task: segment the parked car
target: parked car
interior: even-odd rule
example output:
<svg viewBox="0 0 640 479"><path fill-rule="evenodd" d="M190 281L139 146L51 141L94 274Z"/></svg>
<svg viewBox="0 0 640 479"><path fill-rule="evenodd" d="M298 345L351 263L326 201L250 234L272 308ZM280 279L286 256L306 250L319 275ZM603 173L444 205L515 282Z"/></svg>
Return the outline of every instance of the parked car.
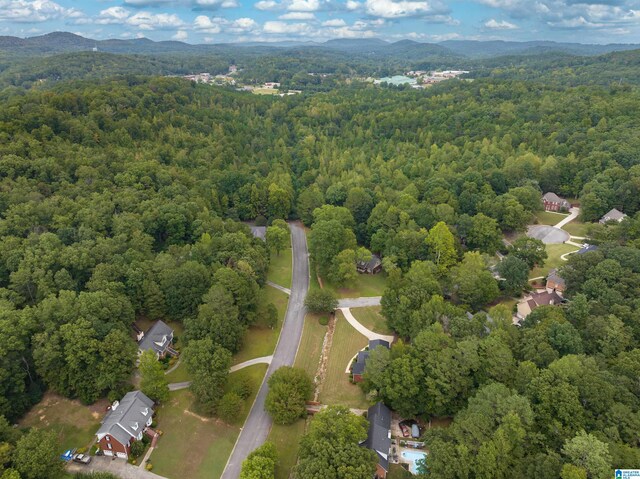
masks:
<svg viewBox="0 0 640 479"><path fill-rule="evenodd" d="M85 464L85 465L90 463L92 458L89 455L85 454L75 454L73 458L73 461L78 463Z"/></svg>
<svg viewBox="0 0 640 479"><path fill-rule="evenodd" d="M404 438L405 437L409 437L410 435L410 431L409 427L405 424L404 423L400 423L399 425L401 429Z"/></svg>

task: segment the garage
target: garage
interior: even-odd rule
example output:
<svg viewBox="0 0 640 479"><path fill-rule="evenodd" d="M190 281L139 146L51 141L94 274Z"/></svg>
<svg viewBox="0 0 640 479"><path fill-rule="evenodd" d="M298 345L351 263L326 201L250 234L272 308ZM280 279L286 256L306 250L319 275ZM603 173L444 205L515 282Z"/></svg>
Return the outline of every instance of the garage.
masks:
<svg viewBox="0 0 640 479"><path fill-rule="evenodd" d="M127 454L122 452L117 452L116 454L118 458L127 459Z"/></svg>

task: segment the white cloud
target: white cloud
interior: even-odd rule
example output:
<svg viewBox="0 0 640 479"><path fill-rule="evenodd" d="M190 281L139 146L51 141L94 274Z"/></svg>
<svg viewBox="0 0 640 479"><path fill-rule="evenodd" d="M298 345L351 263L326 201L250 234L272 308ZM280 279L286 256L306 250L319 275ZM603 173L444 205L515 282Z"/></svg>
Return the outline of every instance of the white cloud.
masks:
<svg viewBox="0 0 640 479"><path fill-rule="evenodd" d="M259 30L259 25L253 19L245 17L233 20L229 20L221 17L214 17L212 18L202 15L194 19L193 28L201 33L216 34L225 32L237 34L250 33Z"/></svg>
<svg viewBox="0 0 640 479"><path fill-rule="evenodd" d="M0 0L0 20L4 20L21 23L34 23L43 22L54 19L67 18L79 19L85 16L81 11L73 8L66 8L52 1L46 0Z"/></svg>
<svg viewBox="0 0 640 479"><path fill-rule="evenodd" d="M195 18L193 25L194 29L210 34L218 34L222 31L222 27L220 21L215 21L208 17L209 16L201 15Z"/></svg>
<svg viewBox="0 0 640 479"><path fill-rule="evenodd" d="M290 12L279 16L278 18L284 20L315 20L315 16L313 13L307 12Z"/></svg>
<svg viewBox="0 0 640 479"><path fill-rule="evenodd" d="M518 28L518 26L512 23L505 21L498 21L495 19L490 19L484 23L484 27L494 30L513 30Z"/></svg>
<svg viewBox="0 0 640 479"><path fill-rule="evenodd" d="M228 25L226 29L231 32L238 33L245 33L253 31L258 29L258 24L253 19L244 17L231 21Z"/></svg>
<svg viewBox="0 0 640 479"><path fill-rule="evenodd" d="M387 18L396 18L416 16L435 16L442 17L437 19L438 22L446 22L450 17L442 15L448 13L448 8L444 5L438 2L434 2L427 0L365 0L365 10L367 14L378 17Z"/></svg>
<svg viewBox="0 0 640 479"><path fill-rule="evenodd" d="M175 40L181 41L185 41L188 37L188 33L184 30L178 30L171 38Z"/></svg>
<svg viewBox="0 0 640 479"><path fill-rule="evenodd" d="M130 16L131 12L128 10L120 6L114 6L101 11L98 16L95 20L95 23L100 24L120 24L125 23L126 19Z"/></svg>
<svg viewBox="0 0 640 479"><path fill-rule="evenodd" d="M235 8L240 4L235 0L196 0L195 5L201 9L207 9L214 10L218 8Z"/></svg>
<svg viewBox="0 0 640 479"><path fill-rule="evenodd" d="M271 0L261 0L254 4L255 5L253 6L259 10L267 10L265 11L275 10L279 9L281 7L279 3L277 1Z"/></svg>
<svg viewBox="0 0 640 479"><path fill-rule="evenodd" d="M317 11L320 7L320 0L292 0L290 4L287 6L287 10L291 11L306 12L312 12Z"/></svg>
<svg viewBox="0 0 640 479"><path fill-rule="evenodd" d="M144 11L138 12L126 19L126 24L136 27L142 30L171 29L179 28L184 26L184 22L175 14L161 13L156 14Z"/></svg>
<svg viewBox="0 0 640 479"><path fill-rule="evenodd" d="M341 27L346 26L346 22L342 19L333 19L325 21L324 21L321 26L330 27Z"/></svg>
<svg viewBox="0 0 640 479"><path fill-rule="evenodd" d="M290 23L279 21L265 21L263 28L264 33L271 34L291 34L296 35L307 34L311 33L311 27L306 23Z"/></svg>
<svg viewBox="0 0 640 479"><path fill-rule="evenodd" d="M353 0L348 0L345 4L346 9L350 11L354 11L359 9L363 6L360 2Z"/></svg>

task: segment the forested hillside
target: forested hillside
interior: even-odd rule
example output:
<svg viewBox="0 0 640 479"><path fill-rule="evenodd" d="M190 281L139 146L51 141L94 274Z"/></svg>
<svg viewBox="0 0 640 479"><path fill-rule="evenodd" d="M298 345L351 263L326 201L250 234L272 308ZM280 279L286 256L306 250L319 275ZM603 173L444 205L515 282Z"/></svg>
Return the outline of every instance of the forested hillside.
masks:
<svg viewBox="0 0 640 479"><path fill-rule="evenodd" d="M403 414L455 416L452 427L430 433L429 475L436 478L507 477L554 478L580 469L599 479L612 467L634 466L640 462L640 393L636 385L640 362L638 220L593 231L601 250L570 261L565 269L572 303L566 308L539 307L520 329L510 325L510 310L499 309L491 323L482 313L467 321L465 311L479 312L499 295L498 284L486 267L485 257L502 248L502 233L521 232L540 208L540 194L549 190L580 201L584 221L593 221L615 206L633 217L640 208L640 92L632 86L563 86L523 80L487 78L447 82L424 91L385 89L359 83L308 96L266 98L173 79L129 76L113 80L63 82L51 89L7 92L0 111L0 337L3 354L0 364L0 413L13 421L37 401L46 387L87 403L125 387L136 358L135 343L129 339L129 326L137 315L183 321L192 340L212 338L218 347L237 351L245 328L262 315L260 294L269 262L266 248L239 220L301 219L310 229L310 252L320 275L355 261L343 252L362 246L383 256L389 279L382 306L390 327L410 344L395 347L366 384Z"/></svg>

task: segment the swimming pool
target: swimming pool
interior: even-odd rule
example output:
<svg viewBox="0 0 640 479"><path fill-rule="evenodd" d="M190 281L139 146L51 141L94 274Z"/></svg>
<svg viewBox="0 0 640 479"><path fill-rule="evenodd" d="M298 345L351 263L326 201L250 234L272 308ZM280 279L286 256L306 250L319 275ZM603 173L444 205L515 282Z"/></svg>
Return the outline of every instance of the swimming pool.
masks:
<svg viewBox="0 0 640 479"><path fill-rule="evenodd" d="M426 458L427 454L424 452L417 452L404 450L401 454L402 457L408 461L410 461L409 468L413 474L417 474L417 467L416 462L417 460Z"/></svg>

